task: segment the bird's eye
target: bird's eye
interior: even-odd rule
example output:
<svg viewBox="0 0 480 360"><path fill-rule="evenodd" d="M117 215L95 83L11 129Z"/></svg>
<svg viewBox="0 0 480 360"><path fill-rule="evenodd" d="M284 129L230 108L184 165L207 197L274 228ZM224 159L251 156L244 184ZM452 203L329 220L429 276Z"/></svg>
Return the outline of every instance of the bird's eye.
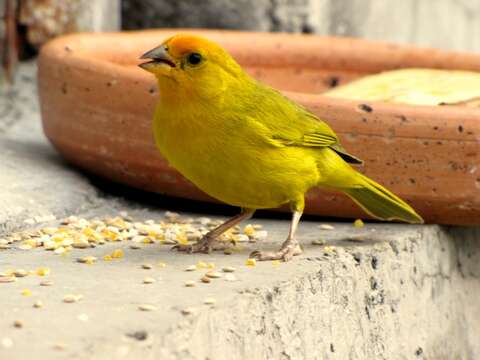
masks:
<svg viewBox="0 0 480 360"><path fill-rule="evenodd" d="M187 62L192 65L197 65L202 62L203 59L201 55L197 53L190 53L187 58Z"/></svg>

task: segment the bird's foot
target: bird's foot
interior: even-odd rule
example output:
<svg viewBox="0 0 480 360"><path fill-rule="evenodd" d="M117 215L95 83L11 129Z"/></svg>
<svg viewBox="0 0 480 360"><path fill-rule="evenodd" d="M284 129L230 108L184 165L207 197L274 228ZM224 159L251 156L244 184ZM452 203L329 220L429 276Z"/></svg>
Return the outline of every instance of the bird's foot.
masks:
<svg viewBox="0 0 480 360"><path fill-rule="evenodd" d="M205 236L197 242L193 244L189 244L185 245L181 244L178 244L172 247L172 250L176 250L181 252L192 253L205 253L207 254L217 250L224 250L230 247L231 244L227 242L218 240L217 238Z"/></svg>
<svg viewBox="0 0 480 360"><path fill-rule="evenodd" d="M259 261L280 260L286 262L290 260L295 256L302 254L303 252L301 245L296 242L288 242L283 244L280 250L275 252L259 251L260 250L255 251L250 254L250 258L253 258Z"/></svg>

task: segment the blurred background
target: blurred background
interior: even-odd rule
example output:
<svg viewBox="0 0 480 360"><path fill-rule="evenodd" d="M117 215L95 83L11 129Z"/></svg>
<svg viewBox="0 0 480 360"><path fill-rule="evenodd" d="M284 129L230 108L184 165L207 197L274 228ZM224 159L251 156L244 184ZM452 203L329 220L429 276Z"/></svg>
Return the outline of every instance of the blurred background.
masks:
<svg viewBox="0 0 480 360"><path fill-rule="evenodd" d="M38 47L50 38L66 33L78 31L113 31L121 29L129 30L159 27L196 27L303 33L356 37L393 42L416 44L421 46L470 51L480 51L480 1L475 0L267 0L54 0L0 0L0 13L3 19L0 29L2 63L6 72L4 76L10 77L18 58L26 58L33 55Z"/></svg>

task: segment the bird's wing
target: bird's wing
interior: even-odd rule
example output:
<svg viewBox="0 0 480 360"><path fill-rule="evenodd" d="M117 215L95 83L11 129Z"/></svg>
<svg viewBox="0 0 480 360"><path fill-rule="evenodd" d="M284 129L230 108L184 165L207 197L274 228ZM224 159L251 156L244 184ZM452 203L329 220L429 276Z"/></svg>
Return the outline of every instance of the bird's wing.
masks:
<svg viewBox="0 0 480 360"><path fill-rule="evenodd" d="M346 161L350 163L359 164L363 163L361 160L348 153L340 144L337 136L329 125L319 119L313 114L274 90L268 89L264 89L267 93L259 102L252 120L261 124L263 128L268 129L272 140L283 145L288 146L319 147L329 147L342 157Z"/></svg>

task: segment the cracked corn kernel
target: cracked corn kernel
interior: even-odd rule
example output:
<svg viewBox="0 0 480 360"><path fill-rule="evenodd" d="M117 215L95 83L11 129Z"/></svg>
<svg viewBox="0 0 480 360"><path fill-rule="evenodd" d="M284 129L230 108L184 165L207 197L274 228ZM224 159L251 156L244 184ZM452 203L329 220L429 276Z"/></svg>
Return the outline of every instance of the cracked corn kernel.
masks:
<svg viewBox="0 0 480 360"><path fill-rule="evenodd" d="M246 265L249 266L255 266L256 264L256 259L250 258L248 258L246 262Z"/></svg>
<svg viewBox="0 0 480 360"><path fill-rule="evenodd" d="M50 274L50 269L45 267L41 267L43 268L39 268L36 270L36 274L39 276L46 276Z"/></svg>
<svg viewBox="0 0 480 360"><path fill-rule="evenodd" d="M111 257L115 259L122 258L124 257L124 253L122 249L117 249L112 252Z"/></svg>
<svg viewBox="0 0 480 360"><path fill-rule="evenodd" d="M256 231L254 227L252 226L254 225L249 224L245 226L243 230L244 234L248 236L252 236L254 235Z"/></svg>
<svg viewBox="0 0 480 360"><path fill-rule="evenodd" d="M198 269L202 269L207 268L207 264L205 262L201 261L199 261L196 265L196 266Z"/></svg>
<svg viewBox="0 0 480 360"><path fill-rule="evenodd" d="M27 288L26 288L22 290L21 294L24 296L31 296L32 294L32 292Z"/></svg>
<svg viewBox="0 0 480 360"><path fill-rule="evenodd" d="M112 260L113 259L111 255L105 255L103 258L104 261L108 261L107 262Z"/></svg>
<svg viewBox="0 0 480 360"><path fill-rule="evenodd" d="M214 269L215 268L215 264L210 262L210 263L207 264L207 268L210 269Z"/></svg>
<svg viewBox="0 0 480 360"><path fill-rule="evenodd" d="M364 222L360 219L356 219L354 222L354 226L358 228L362 227L364 226Z"/></svg>

